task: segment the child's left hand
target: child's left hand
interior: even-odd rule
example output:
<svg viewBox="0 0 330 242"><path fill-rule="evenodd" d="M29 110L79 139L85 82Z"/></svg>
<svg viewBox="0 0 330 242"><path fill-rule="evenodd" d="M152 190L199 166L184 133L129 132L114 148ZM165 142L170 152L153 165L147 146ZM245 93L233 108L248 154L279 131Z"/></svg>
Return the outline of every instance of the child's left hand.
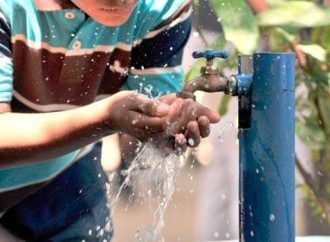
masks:
<svg viewBox="0 0 330 242"><path fill-rule="evenodd" d="M168 134L175 137L175 143L176 147L184 151L187 147L187 145L191 147L195 147L199 145L201 138L207 137L210 132L210 123L216 123L220 120L220 116L215 112L200 104L196 102L191 99L185 99L179 98L174 94L170 94L165 96L160 97L159 100L168 104L171 105L169 113L167 116L167 125L168 123L167 132Z"/></svg>

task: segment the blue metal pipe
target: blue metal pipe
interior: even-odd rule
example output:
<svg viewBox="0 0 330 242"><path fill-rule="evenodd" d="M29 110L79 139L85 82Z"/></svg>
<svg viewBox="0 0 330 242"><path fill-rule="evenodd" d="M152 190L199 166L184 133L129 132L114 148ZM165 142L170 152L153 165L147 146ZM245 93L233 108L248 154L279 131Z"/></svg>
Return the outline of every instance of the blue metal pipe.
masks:
<svg viewBox="0 0 330 242"><path fill-rule="evenodd" d="M294 70L295 56L291 53L258 53L253 55L253 74L251 87L249 93L240 97L239 108L240 129L239 133L240 147L240 241L249 242L293 242L295 237L294 208L294 120L295 99L294 94ZM250 64L241 59L239 74L251 74L243 67Z"/></svg>
<svg viewBox="0 0 330 242"><path fill-rule="evenodd" d="M249 95L250 90L252 82L252 74L246 74L242 73L242 74L231 75L227 83L228 90L227 92L233 96L245 96Z"/></svg>

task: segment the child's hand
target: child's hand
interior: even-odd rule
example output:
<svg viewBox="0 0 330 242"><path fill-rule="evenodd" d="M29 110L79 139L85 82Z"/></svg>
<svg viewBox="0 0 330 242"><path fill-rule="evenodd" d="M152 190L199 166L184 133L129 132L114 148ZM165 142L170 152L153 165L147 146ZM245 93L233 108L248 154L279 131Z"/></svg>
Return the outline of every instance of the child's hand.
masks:
<svg viewBox="0 0 330 242"><path fill-rule="evenodd" d="M215 112L190 99L185 99L177 98L175 95L171 94L160 98L161 101L171 105L170 110L167 116L167 133L175 137L175 145L182 150L185 150L187 146L194 147L198 146L202 138L207 137L210 132L210 123L217 123L220 119L219 115Z"/></svg>
<svg viewBox="0 0 330 242"><path fill-rule="evenodd" d="M123 91L112 96L112 105L110 109L108 124L113 130L122 132L132 136L143 142L147 141L148 139L153 138L155 142L167 139L178 149L182 151L186 150L187 146L194 147L198 146L202 138L207 137L210 132L210 123L214 123L218 122L220 118L218 114L190 99L177 98L174 93L166 96L162 96L158 101L149 99L145 96L132 91Z"/></svg>
<svg viewBox="0 0 330 242"><path fill-rule="evenodd" d="M166 128L166 117L170 109L168 105L159 101L149 99L145 96L132 91L123 91L116 94L111 97L112 103L109 114L109 119L107 122L112 129L116 131L120 131L135 137L141 141L145 141L150 138L159 136L160 135L164 135Z"/></svg>

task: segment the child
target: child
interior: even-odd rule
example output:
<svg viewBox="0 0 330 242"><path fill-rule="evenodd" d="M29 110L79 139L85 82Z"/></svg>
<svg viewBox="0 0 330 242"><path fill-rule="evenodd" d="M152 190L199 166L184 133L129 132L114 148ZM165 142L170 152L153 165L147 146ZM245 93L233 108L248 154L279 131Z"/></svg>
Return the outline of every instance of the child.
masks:
<svg viewBox="0 0 330 242"><path fill-rule="evenodd" d="M181 67L182 52L190 31L190 1L184 0L162 1L148 0L0 0L0 165L0 207L3 214L0 221L2 226L21 239L36 241L109 241L113 233L106 200L105 184L107 180L100 163L101 138L120 131L141 140L175 138L176 146L185 149L187 139L193 139L196 146L201 137L208 136L209 124L219 121L218 115L195 102L176 98L174 93L180 90L183 73ZM136 90L154 96L162 96L156 101L129 90Z"/></svg>

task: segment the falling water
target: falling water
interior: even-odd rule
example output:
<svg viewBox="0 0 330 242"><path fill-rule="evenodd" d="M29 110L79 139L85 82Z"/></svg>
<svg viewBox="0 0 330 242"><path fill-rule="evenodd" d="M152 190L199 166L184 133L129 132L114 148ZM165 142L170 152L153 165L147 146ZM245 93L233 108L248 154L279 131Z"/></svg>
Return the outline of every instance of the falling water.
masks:
<svg viewBox="0 0 330 242"><path fill-rule="evenodd" d="M183 157L173 153L175 152L164 155L160 149L155 147L155 145L148 141L137 153L137 155L127 170L124 170L122 174L125 178L118 190L112 198L110 198L112 212L113 214L119 202L120 196L126 186L137 185L132 182L137 182L135 178L142 169L144 173L144 182L149 181L155 189L150 189L144 186L143 196L147 198L148 207L153 211L153 218L152 223L141 228L135 233L135 239L137 242L158 241L165 241L161 234L163 228L165 225L164 215L167 208L175 191L175 186L179 171L180 161ZM156 147L162 147L167 144L158 145Z"/></svg>

